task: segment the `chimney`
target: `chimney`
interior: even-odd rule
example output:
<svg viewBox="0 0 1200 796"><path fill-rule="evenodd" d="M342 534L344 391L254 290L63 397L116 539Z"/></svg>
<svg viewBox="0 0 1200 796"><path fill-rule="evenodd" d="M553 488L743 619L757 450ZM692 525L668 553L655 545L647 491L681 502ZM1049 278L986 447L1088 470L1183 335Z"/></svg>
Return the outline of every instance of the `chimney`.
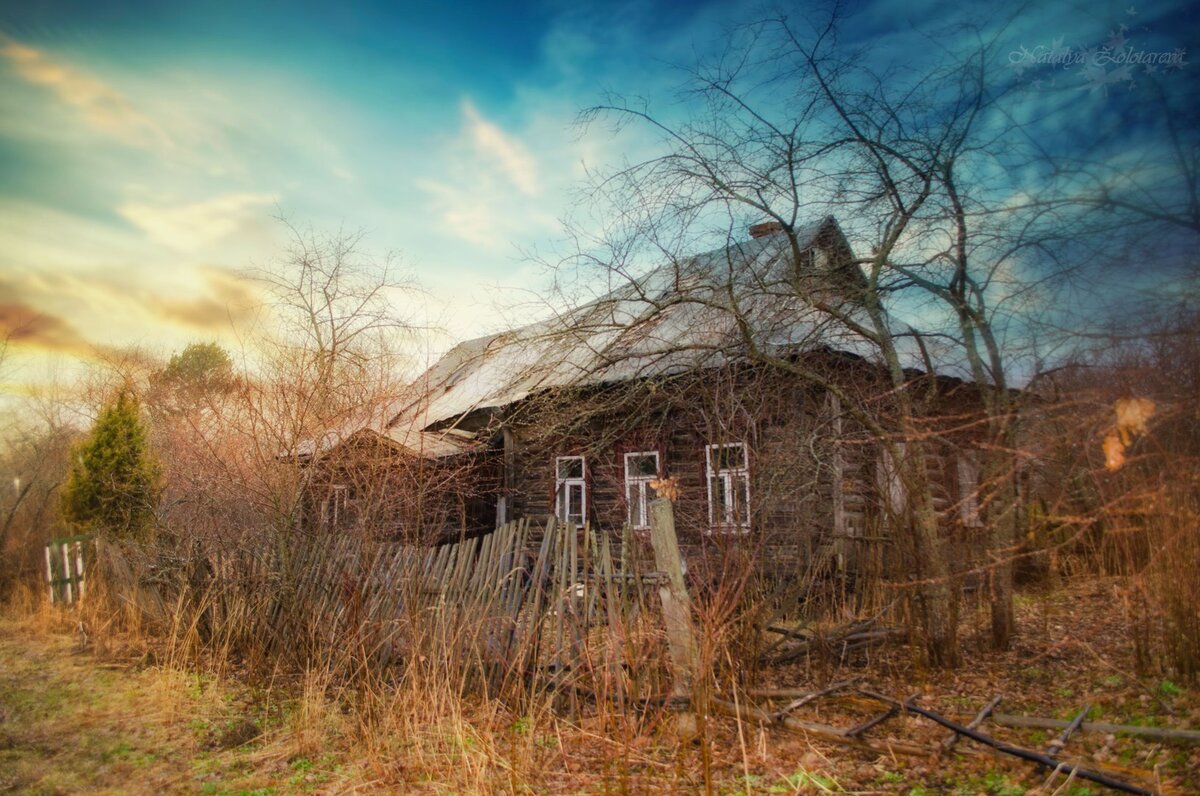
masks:
<svg viewBox="0 0 1200 796"><path fill-rule="evenodd" d="M784 230L784 225L780 222L772 220L765 222L751 225L748 230L751 237L756 239L776 234Z"/></svg>

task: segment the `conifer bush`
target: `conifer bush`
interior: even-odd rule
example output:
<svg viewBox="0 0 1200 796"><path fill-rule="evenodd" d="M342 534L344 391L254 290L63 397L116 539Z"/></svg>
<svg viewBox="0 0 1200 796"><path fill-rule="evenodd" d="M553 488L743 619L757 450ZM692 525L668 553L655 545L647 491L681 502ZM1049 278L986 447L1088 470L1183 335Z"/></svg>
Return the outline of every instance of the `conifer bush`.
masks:
<svg viewBox="0 0 1200 796"><path fill-rule="evenodd" d="M123 539L145 540L151 535L156 505L161 490L159 468L149 449L146 428L141 419L137 397L123 391L99 415L88 438L73 451L68 479L62 494L62 511L66 519L89 531Z"/></svg>

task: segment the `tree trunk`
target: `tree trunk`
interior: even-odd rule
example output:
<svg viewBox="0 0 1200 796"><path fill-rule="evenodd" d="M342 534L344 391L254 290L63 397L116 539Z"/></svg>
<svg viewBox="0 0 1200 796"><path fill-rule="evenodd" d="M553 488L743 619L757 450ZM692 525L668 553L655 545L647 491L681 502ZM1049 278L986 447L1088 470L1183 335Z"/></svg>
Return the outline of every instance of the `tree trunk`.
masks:
<svg viewBox="0 0 1200 796"><path fill-rule="evenodd" d="M989 572L990 576L992 648L999 651L1009 650L1015 631L1015 621L1013 604L1014 558L1017 544L1017 495L1013 457L1003 449L987 457L989 466L985 469L988 484L992 486L993 492L987 515L989 528L989 549L993 558Z"/></svg>
<svg viewBox="0 0 1200 796"><path fill-rule="evenodd" d="M954 668L959 662L958 635L958 602L949 563L944 551L931 492L928 464L922 444L915 441L906 446L902 468L908 493L908 511L911 517L910 529L914 571L917 581L918 625L924 637L928 665L937 668ZM909 433L909 439L915 439L915 433Z"/></svg>

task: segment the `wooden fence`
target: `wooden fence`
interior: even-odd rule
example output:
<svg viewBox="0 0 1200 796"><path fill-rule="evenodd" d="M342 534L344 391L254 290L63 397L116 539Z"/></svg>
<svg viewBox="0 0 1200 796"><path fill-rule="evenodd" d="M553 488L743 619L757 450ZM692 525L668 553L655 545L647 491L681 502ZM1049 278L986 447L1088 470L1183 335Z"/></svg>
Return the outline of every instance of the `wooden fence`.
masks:
<svg viewBox="0 0 1200 796"><path fill-rule="evenodd" d="M83 599L85 589L83 547L89 536L73 536L51 540L45 547L46 574L50 602L72 603Z"/></svg>
<svg viewBox="0 0 1200 796"><path fill-rule="evenodd" d="M343 655L378 671L419 661L452 661L466 673L465 682L489 691L534 685L572 692L581 688L608 699L663 692L667 648L657 587L665 581L660 573L640 571L632 558L621 553L633 545L613 545L607 535L551 520L544 526L526 520L511 522L482 537L435 547L375 542L349 537L291 535L274 537L270 542L230 548L199 543L170 555L130 545L103 544L98 547L98 564L113 604L135 615L139 623L159 623L177 644L224 650L254 663L286 661L299 668L322 656Z"/></svg>

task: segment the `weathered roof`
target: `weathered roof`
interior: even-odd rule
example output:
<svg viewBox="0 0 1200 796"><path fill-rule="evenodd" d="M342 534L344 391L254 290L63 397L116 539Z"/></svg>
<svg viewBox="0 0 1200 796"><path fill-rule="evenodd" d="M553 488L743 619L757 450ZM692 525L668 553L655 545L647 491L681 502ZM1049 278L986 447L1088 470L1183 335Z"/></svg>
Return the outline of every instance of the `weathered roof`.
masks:
<svg viewBox="0 0 1200 796"><path fill-rule="evenodd" d="M868 357L874 348L853 329L855 317L844 323L811 305L815 296L865 321L860 307L845 299L861 277L834 219L828 217L794 232L801 249L815 254L797 269L788 236L780 234L766 236L661 266L640 279L631 280L607 295L542 322L460 343L435 364L413 385L422 398L395 419L427 429L484 408L503 407L547 388L604 384L718 366L741 356L747 329L756 345L764 349L806 350L824 347ZM828 255L840 247L847 257L840 259Z"/></svg>
<svg viewBox="0 0 1200 796"><path fill-rule="evenodd" d="M412 399L399 398L368 410L356 418L348 421L318 437L301 441L290 453L281 454L281 458L296 458L307 461L357 437L377 439L398 447L412 455L433 459L438 459L471 451L479 447L479 442L470 437L452 430L438 431L424 431L415 418L408 416L396 417L396 406L403 404L412 405Z"/></svg>

